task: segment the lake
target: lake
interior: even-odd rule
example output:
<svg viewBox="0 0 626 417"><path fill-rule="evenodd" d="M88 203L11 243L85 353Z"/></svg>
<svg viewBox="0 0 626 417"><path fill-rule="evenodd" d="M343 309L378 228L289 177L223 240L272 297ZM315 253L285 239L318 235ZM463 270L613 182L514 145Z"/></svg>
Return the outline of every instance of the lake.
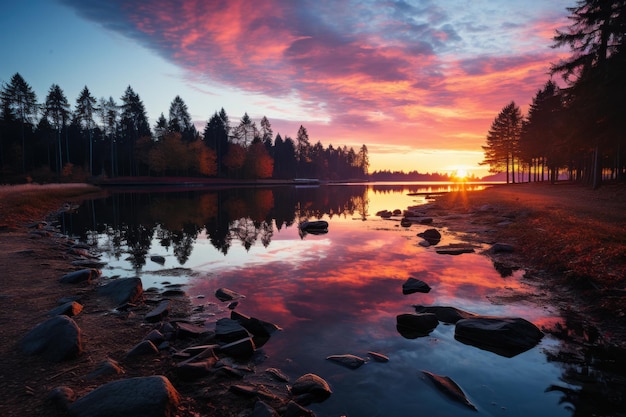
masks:
<svg viewBox="0 0 626 417"><path fill-rule="evenodd" d="M479 314L522 317L541 327L562 321L554 311L515 299L513 291L533 292L521 281L523 270L502 278L489 259L478 252L454 256L437 254L433 247L422 247L417 234L433 226L420 225L400 226L399 218L385 219L375 215L378 211L400 209L427 203L430 195L454 189L454 184L370 184L256 187L170 191L122 190L112 192L109 198L87 202L75 213L61 218L65 232L95 246L102 254L104 276L140 276L145 289L181 284L199 312L193 318L210 323L230 315L230 310L213 295L221 286L245 295L236 308L238 312L280 325L281 329L262 348L263 366L279 368L293 380L305 373L314 372L328 381L334 392L327 401L309 407L319 416L339 416L476 415L474 411L440 393L421 371L448 376L458 383L482 415L505 416L571 416L574 412L564 393L581 388L564 379L565 366L546 354L559 348L559 341L547 335L536 347L509 358L456 341L453 326L440 323L428 336L409 338L396 329L396 316L415 312L415 305L452 306ZM388 363L370 361L354 371L325 359L332 354L353 354L367 359L369 350L389 356ZM297 227L301 221L323 219L330 223L327 234L306 234ZM402 294L402 284L410 277L424 281L433 289L427 293ZM459 242L459 237L444 228L440 245ZM165 258L163 265L150 260L155 254ZM483 186L465 185L469 191Z"/></svg>

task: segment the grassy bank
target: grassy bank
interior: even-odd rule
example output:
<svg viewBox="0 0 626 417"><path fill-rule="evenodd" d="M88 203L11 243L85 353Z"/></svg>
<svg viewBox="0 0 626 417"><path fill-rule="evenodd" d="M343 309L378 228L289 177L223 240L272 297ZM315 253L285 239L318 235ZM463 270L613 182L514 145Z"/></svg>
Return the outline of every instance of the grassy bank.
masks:
<svg viewBox="0 0 626 417"><path fill-rule="evenodd" d="M15 227L38 219L42 219L48 214L59 209L64 203L78 201L82 199L102 193L101 189L91 185L80 183L70 184L51 184L43 185L29 184L0 186L0 225L7 227Z"/></svg>

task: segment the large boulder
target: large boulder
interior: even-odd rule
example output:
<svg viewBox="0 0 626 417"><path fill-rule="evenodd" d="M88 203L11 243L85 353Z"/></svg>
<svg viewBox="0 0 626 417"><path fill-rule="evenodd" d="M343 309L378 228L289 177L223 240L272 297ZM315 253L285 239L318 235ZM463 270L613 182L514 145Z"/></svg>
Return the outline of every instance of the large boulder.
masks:
<svg viewBox="0 0 626 417"><path fill-rule="evenodd" d="M420 313L418 314L401 314L397 316L397 323L396 327L398 332L404 337L408 339L413 339L426 336L433 330L436 328L439 323L435 314L429 313Z"/></svg>
<svg viewBox="0 0 626 417"><path fill-rule="evenodd" d="M135 302L141 299L143 292L142 282L140 278L135 277L133 278L121 278L113 280L108 283L97 288L97 293L110 299L118 305Z"/></svg>
<svg viewBox="0 0 626 417"><path fill-rule="evenodd" d="M145 417L174 417L180 402L180 395L166 377L158 375L154 376L131 378L112 382L102 385L72 404L69 408L69 415L73 417L103 417L122 416Z"/></svg>
<svg viewBox="0 0 626 417"><path fill-rule="evenodd" d="M50 361L57 362L74 358L81 354L83 350L81 331L77 324L70 318L64 315L60 315L51 318L35 327L20 340L19 344L20 350L24 353L41 355Z"/></svg>
<svg viewBox="0 0 626 417"><path fill-rule="evenodd" d="M507 357L511 357L528 350L537 345L544 335L539 328L530 322L522 318L508 317L499 317L479 316L481 317L469 318L460 320L456 323L455 332L455 338L461 342L470 345Z"/></svg>

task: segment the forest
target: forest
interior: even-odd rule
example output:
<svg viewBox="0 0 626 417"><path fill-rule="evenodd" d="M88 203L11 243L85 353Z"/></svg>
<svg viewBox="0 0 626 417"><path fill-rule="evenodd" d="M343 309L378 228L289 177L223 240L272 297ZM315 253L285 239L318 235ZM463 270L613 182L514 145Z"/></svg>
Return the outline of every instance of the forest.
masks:
<svg viewBox="0 0 626 417"><path fill-rule="evenodd" d="M39 103L33 89L18 72L0 90L0 178L1 182L48 181L84 181L94 177L147 176L186 176L240 179L288 179L299 178L340 179L364 179L368 176L369 160L366 144L356 151L352 148L324 146L318 141L312 144L306 128L301 125L295 139L274 134L269 120L263 116L258 127L246 113L238 123L232 124L225 110L216 111L208 120L202 132L198 132L192 121L186 104L180 96L176 96L171 103L167 119L162 112L154 127L150 128L143 101L129 85L118 103L113 97L96 99L85 85L76 101L73 109L60 86L55 83L51 86L43 103Z"/></svg>
<svg viewBox="0 0 626 417"><path fill-rule="evenodd" d="M487 134L483 163L492 173L506 172L506 182L537 181L556 181L565 173L571 181L578 181L596 188L604 181L626 181L626 108L623 104L626 94L626 0L580 0L575 7L569 8L571 24L566 30L555 32L553 47L569 46L572 55L551 66L550 75L561 75L564 85L561 89L552 78L535 94L525 118L514 100L504 107L493 122Z"/></svg>

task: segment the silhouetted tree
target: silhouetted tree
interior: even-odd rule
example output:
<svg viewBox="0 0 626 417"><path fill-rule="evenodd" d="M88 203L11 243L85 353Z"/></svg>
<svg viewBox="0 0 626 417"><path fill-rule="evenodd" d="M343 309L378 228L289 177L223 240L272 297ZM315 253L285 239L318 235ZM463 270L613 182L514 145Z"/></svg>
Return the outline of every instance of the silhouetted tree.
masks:
<svg viewBox="0 0 626 417"><path fill-rule="evenodd" d="M96 106L97 102L96 98L92 96L86 85L77 99L76 103L75 116L79 122L80 127L86 131L89 144L89 169L90 175L93 175L93 130L95 126L94 116L98 109Z"/></svg>
<svg viewBox="0 0 626 417"><path fill-rule="evenodd" d="M64 165L63 160L62 143L61 139L62 131L66 127L69 120L70 112L70 106L62 90L57 84L53 84L48 93L44 107L44 118L46 118L55 132L58 146L57 151L57 172L61 173ZM69 150L66 143L66 161L69 162Z"/></svg>
<svg viewBox="0 0 626 417"><path fill-rule="evenodd" d="M103 136L105 141L109 144L110 168L110 176L113 177L118 175L118 169L117 146L118 140L117 136L118 132L119 112L119 107L112 96L109 99L101 98L99 102L99 108L98 112L101 119Z"/></svg>
<svg viewBox="0 0 626 417"><path fill-rule="evenodd" d="M557 179L559 169L568 163L568 153L564 152L567 146L566 139L566 132L563 121L563 108L562 97L558 87L553 81L548 81L542 90L537 92L529 109L527 117L522 124L519 147L521 157L529 165L528 179L531 180L531 167L534 167L535 181L539 176L539 170L541 169L541 180L543 180L543 169L546 165L550 171L549 175L552 182Z"/></svg>
<svg viewBox="0 0 626 417"><path fill-rule="evenodd" d="M617 157L617 171L623 173L626 166L619 159L625 144L624 134L626 113L622 104L626 88L623 75L626 64L625 50L626 30L626 2L622 0L580 0L575 7L568 8L573 23L564 31L557 30L553 47L569 46L572 52L571 56L552 66L551 72L562 74L569 87L565 92L568 110L579 117L572 119L576 126L576 132L587 140L588 152L592 162L591 173L588 177L592 187L597 188L602 182L603 156L610 160L613 154Z"/></svg>
<svg viewBox="0 0 626 417"><path fill-rule="evenodd" d="M505 106L493 122L487 136L487 145L482 147L485 155L482 164L489 165L489 172L502 172L504 169L506 173L506 182L509 183L511 177L515 183L515 161L519 154L518 143L521 131L522 116L519 107L513 102Z"/></svg>
<svg viewBox="0 0 626 417"><path fill-rule="evenodd" d="M181 133L183 141L188 142L195 141L197 138L197 131L192 122L190 114L187 106L180 96L177 95L170 105L168 128L170 132L177 132Z"/></svg>
<svg viewBox="0 0 626 417"><path fill-rule="evenodd" d="M135 147L135 143L141 136L151 136L151 134L144 105L139 96L129 85L121 99L122 100L120 122L121 135L120 140L129 163L128 168L128 175L136 175L136 170L133 155L133 151Z"/></svg>
<svg viewBox="0 0 626 417"><path fill-rule="evenodd" d="M37 102L37 98L31 87L22 77L19 73L15 73L12 77L9 83L3 86L0 97L2 101L3 120L8 121L14 120L18 122L20 126L22 172L26 172L26 130L32 131L34 120L38 109Z"/></svg>
<svg viewBox="0 0 626 417"><path fill-rule="evenodd" d="M214 150L216 154L217 171L217 175L220 176L224 173L224 158L228 151L230 126L228 117L223 107L220 112L216 112L208 121L204 131L203 138L204 143L210 148Z"/></svg>

